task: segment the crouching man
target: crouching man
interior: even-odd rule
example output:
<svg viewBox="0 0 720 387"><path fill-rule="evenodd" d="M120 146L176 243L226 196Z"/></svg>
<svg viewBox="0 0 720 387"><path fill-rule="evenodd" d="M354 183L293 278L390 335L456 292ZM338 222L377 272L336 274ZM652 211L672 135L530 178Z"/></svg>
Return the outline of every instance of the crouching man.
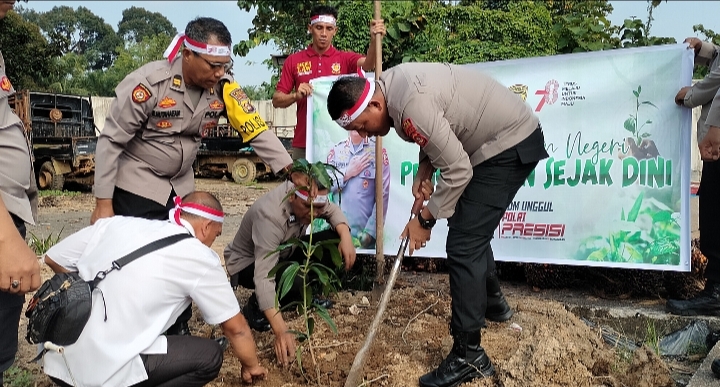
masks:
<svg viewBox="0 0 720 387"><path fill-rule="evenodd" d="M354 268L356 254L347 220L339 207L327 199L328 189L315 180L312 191L318 190L314 197L307 192L298 190L292 195L287 195L296 187L289 181L280 185L257 200L250 208L243 218L238 231L233 240L224 251L225 264L234 287L238 285L255 290L243 309L243 313L254 330L265 331L272 329L275 335L275 349L278 361L282 365L286 365L295 357L295 335L290 332L281 314L275 307L275 298L276 286L284 271L279 271L274 278L268 278L269 273L279 261L292 261L303 262L306 258L302 249L286 249L279 253L269 254L292 238L307 239L306 230L311 221L310 212L312 203L315 217L327 220L333 229L313 234L313 243L325 240L340 239L338 247L344 261L346 271ZM303 293L302 280L296 280L290 291L281 301L282 305L301 299ZM329 267L333 267L330 253L323 253L322 263ZM330 307L328 300L319 303L325 307Z"/></svg>
<svg viewBox="0 0 720 387"><path fill-rule="evenodd" d="M53 381L62 386L73 385L73 378L78 386L203 386L217 377L222 364L223 352L219 343L211 339L188 336L166 336L162 335L194 300L208 324L220 324L242 366L241 377L246 382L266 378L267 370L259 364L254 340L223 269L219 257L210 247L222 230L223 213L219 201L207 192L193 192L177 202L168 221L118 216L99 219L95 224L67 237L47 252L45 262L56 272L77 271L84 280L92 280L98 272L110 269L113 261L147 244L173 234L188 233L194 236L140 257L119 270L109 273L93 293L92 314L76 343L65 347L66 362L60 354L49 352L44 357L44 371Z"/></svg>

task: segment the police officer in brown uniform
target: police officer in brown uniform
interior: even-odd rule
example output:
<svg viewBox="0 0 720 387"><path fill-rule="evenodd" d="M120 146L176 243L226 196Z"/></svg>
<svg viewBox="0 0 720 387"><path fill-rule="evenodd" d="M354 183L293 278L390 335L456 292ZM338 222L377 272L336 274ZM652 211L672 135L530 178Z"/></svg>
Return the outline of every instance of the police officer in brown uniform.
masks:
<svg viewBox="0 0 720 387"><path fill-rule="evenodd" d="M541 159L548 157L544 147L544 137L538 119L520 97L487 75L465 67L436 63L406 63L389 69L374 83L359 77L345 77L335 82L328 96L328 111L332 118L347 130L357 130L361 135L386 136L392 126L403 140L417 143L420 147L418 176L430 176L429 171L440 169L440 176L436 190L424 208L406 226L402 236L409 236L409 253L424 246L437 219L448 218L448 233L446 246L452 303L451 333L455 342L451 352L438 368L420 378L420 387L456 386L474 378L490 376L494 373L494 367L482 347L480 330L485 319L506 320L512 315L494 275L495 264L490 241L506 209L523 183ZM418 190L420 182L417 177L412 189L416 200L423 200Z"/></svg>
<svg viewBox="0 0 720 387"><path fill-rule="evenodd" d="M720 164L707 159L703 163L700 185L698 192L699 200L700 251L707 257L707 264L704 274L707 280L703 291L696 296L687 300L675 299L668 299L667 308L670 313L682 315L720 315L720 239L717 237L720 233ZM685 40L689 45L688 49L695 49L695 64L707 66L709 71L705 77L691 86L683 87L675 97L675 102L679 105L691 108L702 106L700 118L697 124L697 136L698 144L701 148L714 119L717 120L717 112L715 118L709 116L714 97L720 89L720 47L709 42L704 42L697 38L692 37Z"/></svg>
<svg viewBox="0 0 720 387"><path fill-rule="evenodd" d="M194 176L193 165L202 136L216 125L221 115L226 115L230 123L246 142L250 142L260 157L267 162L275 173L281 172L292 163L292 159L280 141L257 113L244 92L228 73L232 68L230 32L223 23L213 18L202 17L189 22L183 34L177 35L164 55L169 59L149 63L128 75L116 88L117 97L112 104L97 146L94 193L97 203L90 222L115 215L135 216L151 219L167 219L175 196L183 197L194 190ZM168 333L190 334L186 322L189 317L189 310Z"/></svg>
<svg viewBox="0 0 720 387"><path fill-rule="evenodd" d="M40 284L40 267L36 256L25 242L26 222L34 224L37 214L37 191L32 163L31 149L22 122L8 104L8 99L15 91L7 75L4 58L0 53L0 385L3 385L3 372L13 364L18 345L18 332L20 316L25 298L23 294L37 289ZM15 1L0 1L0 20L14 7Z"/></svg>

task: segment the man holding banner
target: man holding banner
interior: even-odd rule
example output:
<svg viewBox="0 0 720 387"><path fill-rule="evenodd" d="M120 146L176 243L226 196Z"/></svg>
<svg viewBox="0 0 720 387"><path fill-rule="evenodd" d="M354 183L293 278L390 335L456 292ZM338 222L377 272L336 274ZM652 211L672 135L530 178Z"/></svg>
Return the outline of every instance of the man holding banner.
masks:
<svg viewBox="0 0 720 387"><path fill-rule="evenodd" d="M308 48L291 55L285 60L272 102L275 108L286 108L297 102L297 122L292 143L293 149L293 159L306 158L307 98L312 95L312 87L309 82L316 78L333 75L355 74L360 67L365 71L372 71L375 66L376 48L375 39L381 38L386 33L383 21L372 20L370 30L371 40L366 57L354 52L336 50L332 44L332 40L337 32L337 22L338 12L333 6L319 5L312 8L308 32L312 37L312 42Z"/></svg>
<svg viewBox="0 0 720 387"><path fill-rule="evenodd" d="M361 135L386 136L392 126L402 139L420 145L418 176L427 176L430 169L441 169L437 188L427 204L405 227L402 238L408 236L410 253L424 246L437 219L448 218L448 234L446 246L452 303L451 333L455 342L451 352L438 368L420 378L420 387L442 387L455 386L473 379L494 374L494 367L481 345L481 331L488 309L488 277L494 272L495 264L490 242L507 207L539 161L547 157L542 130L532 110L520 97L492 78L478 71L454 65L434 63L405 63L385 71L375 83L359 77L345 77L336 81L328 95L328 111L332 119L347 130L357 130ZM416 200L420 183L417 178L412 187ZM497 287L502 303L492 308L508 307Z"/></svg>
<svg viewBox="0 0 720 387"><path fill-rule="evenodd" d="M720 126L720 101L716 95L720 89L720 48L709 42L704 42L692 36L684 41L695 51L695 64L708 66L709 72L704 78L693 85L682 88L676 95L675 100L678 105L690 108L702 106L701 114L698 124L698 143L704 163L703 163L700 187L698 191L699 201L700 250L707 258L705 276L707 280L704 291L690 300L667 300L667 308L670 313L681 315L720 315L720 241L717 237L720 232L720 200L720 163L714 161L712 148L707 146L719 129L711 126ZM715 108L715 114L710 114L712 104Z"/></svg>

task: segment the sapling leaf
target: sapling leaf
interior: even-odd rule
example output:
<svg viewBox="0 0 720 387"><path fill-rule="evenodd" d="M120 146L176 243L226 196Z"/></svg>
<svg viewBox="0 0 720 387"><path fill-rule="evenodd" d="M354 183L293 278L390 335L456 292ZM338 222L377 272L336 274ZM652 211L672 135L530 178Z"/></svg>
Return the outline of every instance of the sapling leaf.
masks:
<svg viewBox="0 0 720 387"><path fill-rule="evenodd" d="M323 307L319 305L316 305L317 310L317 314L325 321L333 332L333 333L337 334L337 327L336 325L330 316L326 308Z"/></svg>
<svg viewBox="0 0 720 387"><path fill-rule="evenodd" d="M642 190L636 199L635 202L633 206L628 214L628 221L631 222L635 222L638 216L642 203L644 195L644 191L643 193Z"/></svg>
<svg viewBox="0 0 720 387"><path fill-rule="evenodd" d="M294 282L295 277L300 267L299 263L293 261L291 264L283 273L280 280L280 299L282 299L290 290Z"/></svg>

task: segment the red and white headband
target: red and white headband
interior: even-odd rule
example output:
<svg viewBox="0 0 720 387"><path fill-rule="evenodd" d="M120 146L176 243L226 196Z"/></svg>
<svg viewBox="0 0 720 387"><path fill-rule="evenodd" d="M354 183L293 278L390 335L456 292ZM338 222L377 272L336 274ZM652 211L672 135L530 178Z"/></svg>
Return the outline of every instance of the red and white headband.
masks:
<svg viewBox="0 0 720 387"><path fill-rule="evenodd" d="M336 18L331 15L316 15L312 17L311 16L310 25L313 25L317 23L327 23L332 25L336 25Z"/></svg>
<svg viewBox="0 0 720 387"><path fill-rule="evenodd" d="M343 113L339 118L335 120L341 127L345 128L357 118L366 108L371 100L375 90L375 82L366 79L364 90L355 105ZM361 67L358 67L358 76L365 78L365 74Z"/></svg>
<svg viewBox="0 0 720 387"><path fill-rule="evenodd" d="M328 199L327 195L318 195L313 199L313 204L323 204L328 202ZM307 191L299 190L295 190L295 195L299 198L307 201L309 198L309 194Z"/></svg>
<svg viewBox="0 0 720 387"><path fill-rule="evenodd" d="M181 212L192 214L219 223L223 223L224 219L224 213L215 209L195 203L183 203L181 197L177 196L174 199L175 207L170 212L170 218L174 220L177 224L181 225L180 218Z"/></svg>
<svg viewBox="0 0 720 387"><path fill-rule="evenodd" d="M175 59L183 44L189 49L197 53L218 56L230 56L232 53L231 47L227 46L210 45L205 43L195 41L188 37L183 33L178 33L165 51L163 55L171 62Z"/></svg>

